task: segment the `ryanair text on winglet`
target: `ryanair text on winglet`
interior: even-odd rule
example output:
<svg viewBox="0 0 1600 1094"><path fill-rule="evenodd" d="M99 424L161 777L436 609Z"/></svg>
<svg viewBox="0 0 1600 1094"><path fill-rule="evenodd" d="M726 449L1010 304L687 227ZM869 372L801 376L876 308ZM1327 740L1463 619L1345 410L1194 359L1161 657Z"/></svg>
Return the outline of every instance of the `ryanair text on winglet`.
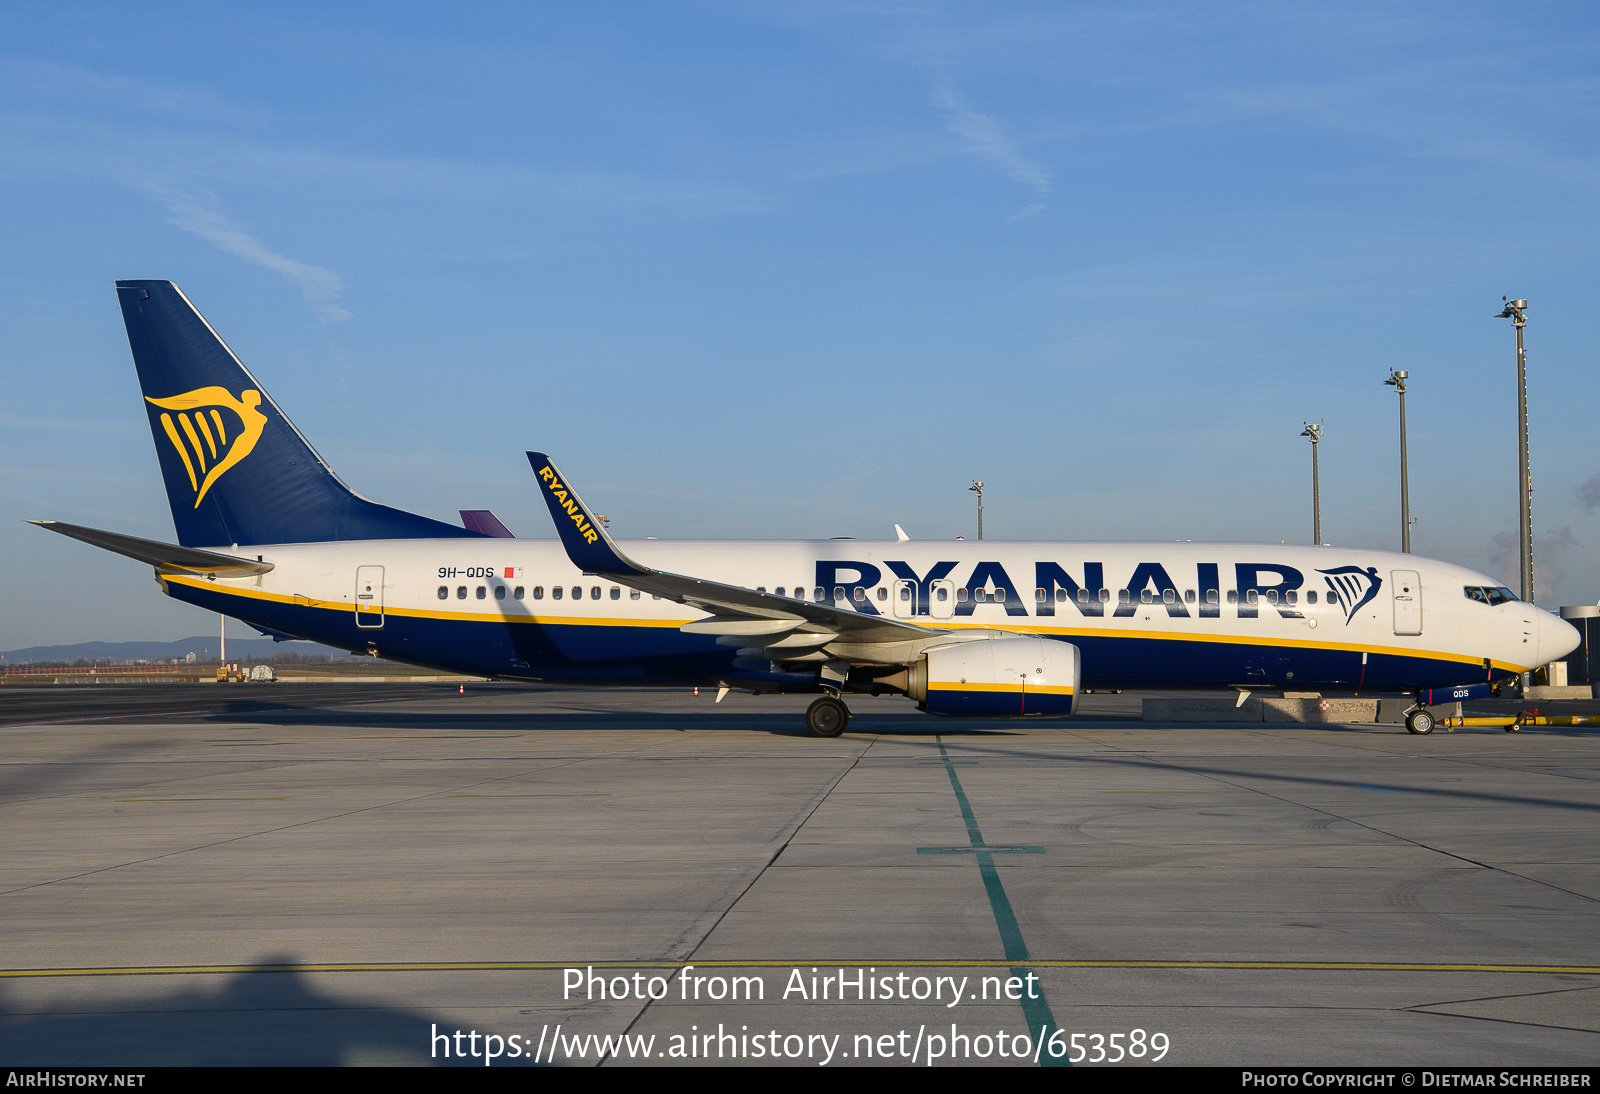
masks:
<svg viewBox="0 0 1600 1094"><path fill-rule="evenodd" d="M548 464L537 473L539 477L564 510L578 526L578 530L588 544L593 544L598 540L598 535L583 510L571 496L568 488L560 482L552 468Z"/></svg>

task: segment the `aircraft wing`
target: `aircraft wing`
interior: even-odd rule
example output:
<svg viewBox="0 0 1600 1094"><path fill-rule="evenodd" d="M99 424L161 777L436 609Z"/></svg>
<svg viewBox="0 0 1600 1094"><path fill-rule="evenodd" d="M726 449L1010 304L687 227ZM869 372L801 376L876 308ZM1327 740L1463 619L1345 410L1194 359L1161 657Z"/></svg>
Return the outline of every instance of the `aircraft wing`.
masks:
<svg viewBox="0 0 1600 1094"><path fill-rule="evenodd" d="M171 544L49 520L34 520L29 523L151 565L160 569L235 578L267 573L274 569L273 564L252 559Z"/></svg>
<svg viewBox="0 0 1600 1094"><path fill-rule="evenodd" d="M693 632L726 635L748 635L750 646L764 645L760 636L789 631L833 634L850 643L898 643L945 633L940 629L787 597L647 568L623 554L545 453L527 452L528 457L569 558L581 570L712 614L719 618L691 623L682 629Z"/></svg>

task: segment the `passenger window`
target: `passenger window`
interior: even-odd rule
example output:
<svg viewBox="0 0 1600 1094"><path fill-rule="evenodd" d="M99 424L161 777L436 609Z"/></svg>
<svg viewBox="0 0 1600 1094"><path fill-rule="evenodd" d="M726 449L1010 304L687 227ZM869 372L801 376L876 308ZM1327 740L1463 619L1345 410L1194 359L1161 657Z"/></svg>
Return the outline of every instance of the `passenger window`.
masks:
<svg viewBox="0 0 1600 1094"><path fill-rule="evenodd" d="M833 600L836 602L840 602L846 599L845 591L843 587L835 587L833 590Z"/></svg>
<svg viewBox="0 0 1600 1094"><path fill-rule="evenodd" d="M1059 603L1065 602L1068 598L1066 589L1058 588L1055 591L1055 601ZM1082 594L1080 589L1080 591L1080 597Z"/></svg>
<svg viewBox="0 0 1600 1094"><path fill-rule="evenodd" d="M1313 605L1318 604L1318 594L1316 590L1308 590L1306 594L1306 600L1308 604Z"/></svg>
<svg viewBox="0 0 1600 1094"><path fill-rule="evenodd" d="M881 586L877 588L877 599L882 602L888 598L888 590L884 587ZM943 589L939 591L943 594Z"/></svg>
<svg viewBox="0 0 1600 1094"><path fill-rule="evenodd" d="M540 600L544 598L544 588L541 586L536 586L533 590L533 599Z"/></svg>
<svg viewBox="0 0 1600 1094"><path fill-rule="evenodd" d="M1238 594L1236 590L1229 589L1227 593L1227 602L1230 604L1234 604L1238 603Z"/></svg>
<svg viewBox="0 0 1600 1094"><path fill-rule="evenodd" d="M1098 599L1102 604L1110 602L1110 589L1102 588L1097 591Z"/></svg>
<svg viewBox="0 0 1600 1094"><path fill-rule="evenodd" d="M759 593L764 594L766 593L766 588L762 586L758 586L755 590Z"/></svg>
<svg viewBox="0 0 1600 1094"><path fill-rule="evenodd" d="M500 600L504 600L506 595L506 587L502 586L495 586L495 599Z"/></svg>
<svg viewBox="0 0 1600 1094"><path fill-rule="evenodd" d="M1298 603L1298 593L1293 590L1289 590L1284 594L1286 602L1291 605Z"/></svg>
<svg viewBox="0 0 1600 1094"><path fill-rule="evenodd" d="M1246 603L1249 605L1256 605L1258 602L1258 591L1254 589L1251 589L1246 591Z"/></svg>
<svg viewBox="0 0 1600 1094"><path fill-rule="evenodd" d="M949 590L942 586L935 589L935 599L940 602L947 602L949 598Z"/></svg>
<svg viewBox="0 0 1600 1094"><path fill-rule="evenodd" d="M968 602L969 596L969 590L963 587L956 590L956 598L958 603Z"/></svg>
<svg viewBox="0 0 1600 1094"><path fill-rule="evenodd" d="M461 586L457 588L456 595L458 599L466 599L468 595L468 591L466 586Z"/></svg>
<svg viewBox="0 0 1600 1094"><path fill-rule="evenodd" d="M853 599L858 602L865 602L867 599L866 593L864 587L855 587L853 591Z"/></svg>
<svg viewBox="0 0 1600 1094"><path fill-rule="evenodd" d="M1143 604L1150 604L1153 600L1153 595L1151 590L1147 588L1140 591L1140 602Z"/></svg>
<svg viewBox="0 0 1600 1094"><path fill-rule="evenodd" d="M1185 590L1185 598L1186 602L1192 604L1196 602L1196 593L1194 589Z"/></svg>
<svg viewBox="0 0 1600 1094"><path fill-rule="evenodd" d="M827 599L826 589L821 587L815 587L813 593L813 598L815 603L825 603Z"/></svg>
<svg viewBox="0 0 1600 1094"><path fill-rule="evenodd" d="M775 587L774 594L779 597L784 597L786 594L785 587Z"/></svg>
<svg viewBox="0 0 1600 1094"><path fill-rule="evenodd" d="M559 600L563 598L564 594L564 587L555 586L551 591L552 599Z"/></svg>
<svg viewBox="0 0 1600 1094"><path fill-rule="evenodd" d="M1007 598L1007 589L997 587L994 591L993 596L994 602L1004 603Z"/></svg>
<svg viewBox="0 0 1600 1094"><path fill-rule="evenodd" d="M575 600L582 600L582 588L577 586L571 587L571 598Z"/></svg>
<svg viewBox="0 0 1600 1094"><path fill-rule="evenodd" d="M1077 593L1076 599L1079 604L1087 604L1088 600L1088 590L1080 588Z"/></svg>
<svg viewBox="0 0 1600 1094"><path fill-rule="evenodd" d="M480 600L486 599L486 587L482 586L478 586L476 589L476 598Z"/></svg>
<svg viewBox="0 0 1600 1094"><path fill-rule="evenodd" d="M1270 589L1266 591L1266 597L1269 604L1276 605L1279 600L1279 594L1277 589Z"/></svg>
<svg viewBox="0 0 1600 1094"><path fill-rule="evenodd" d="M1219 597L1218 590L1209 588L1206 592L1206 603L1216 606L1219 602ZM1230 603L1232 598L1230 593Z"/></svg>
<svg viewBox="0 0 1600 1094"><path fill-rule="evenodd" d="M631 600L638 600L641 596L640 590L636 589L630 589L629 596Z"/></svg>
<svg viewBox="0 0 1600 1094"><path fill-rule="evenodd" d="M1047 592L1043 587L1035 589L1035 599L1036 603L1044 603L1047 599Z"/></svg>
<svg viewBox="0 0 1600 1094"><path fill-rule="evenodd" d="M973 589L973 600L979 602L986 602L988 594L986 590L982 588Z"/></svg>
<svg viewBox="0 0 1600 1094"><path fill-rule="evenodd" d="M438 599L443 600L448 598L448 586L440 586L437 593Z"/></svg>
<svg viewBox="0 0 1600 1094"><path fill-rule="evenodd" d="M911 590L909 586L903 586L899 587L898 597L901 602L909 602L911 598Z"/></svg>
<svg viewBox="0 0 1600 1094"><path fill-rule="evenodd" d="M1118 591L1119 604L1125 605L1131 603L1131 594L1129 589L1122 589Z"/></svg>
<svg viewBox="0 0 1600 1094"><path fill-rule="evenodd" d="M520 601L524 599L524 594L525 590L523 586L515 587L513 595L514 599Z"/></svg>
<svg viewBox="0 0 1600 1094"><path fill-rule="evenodd" d="M619 600L621 597L621 592L620 587L614 586L610 590L610 598L613 600Z"/></svg>
<svg viewBox="0 0 1600 1094"><path fill-rule="evenodd" d="M1162 595L1163 603L1170 605L1176 603L1177 598L1175 589L1165 589Z"/></svg>

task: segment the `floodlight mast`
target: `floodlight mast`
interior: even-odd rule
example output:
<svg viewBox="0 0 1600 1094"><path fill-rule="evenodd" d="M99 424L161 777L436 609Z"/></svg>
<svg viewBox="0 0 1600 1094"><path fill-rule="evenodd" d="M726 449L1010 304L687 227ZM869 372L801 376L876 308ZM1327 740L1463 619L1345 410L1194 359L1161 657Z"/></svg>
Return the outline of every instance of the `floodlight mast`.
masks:
<svg viewBox="0 0 1600 1094"><path fill-rule="evenodd" d="M977 493L977 539L982 540L984 536L983 527L983 490L985 485L982 481L974 480L969 490Z"/></svg>
<svg viewBox="0 0 1600 1094"><path fill-rule="evenodd" d="M1408 370L1397 371L1391 368L1390 377L1383 383L1396 388L1399 400L1400 475L1402 528L1401 533L1401 549L1403 553L1411 553L1410 530L1413 523L1409 508L1407 438L1405 400L1407 386Z"/></svg>
<svg viewBox="0 0 1600 1094"><path fill-rule="evenodd" d="M1524 336L1528 300L1502 298L1505 302L1504 310L1495 317L1512 319L1516 333L1517 355L1517 388L1519 443L1520 561L1520 595L1525 602L1532 603L1535 595L1532 551L1531 486Z"/></svg>
<svg viewBox="0 0 1600 1094"><path fill-rule="evenodd" d="M1323 421L1316 423L1303 422L1305 427L1300 436L1310 438L1312 450L1313 490L1313 519L1314 545L1321 545L1320 518L1320 493L1318 451L1323 429Z"/></svg>

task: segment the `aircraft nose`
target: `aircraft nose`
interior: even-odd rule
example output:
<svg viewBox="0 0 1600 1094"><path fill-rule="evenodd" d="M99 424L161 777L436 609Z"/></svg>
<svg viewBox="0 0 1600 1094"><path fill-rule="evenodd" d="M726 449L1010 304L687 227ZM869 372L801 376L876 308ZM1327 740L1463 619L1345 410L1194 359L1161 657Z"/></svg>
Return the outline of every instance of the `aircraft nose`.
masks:
<svg viewBox="0 0 1600 1094"><path fill-rule="evenodd" d="M1542 665L1561 660L1578 647L1581 640L1579 632L1567 621L1554 614L1540 610L1537 614L1538 622L1538 663Z"/></svg>

